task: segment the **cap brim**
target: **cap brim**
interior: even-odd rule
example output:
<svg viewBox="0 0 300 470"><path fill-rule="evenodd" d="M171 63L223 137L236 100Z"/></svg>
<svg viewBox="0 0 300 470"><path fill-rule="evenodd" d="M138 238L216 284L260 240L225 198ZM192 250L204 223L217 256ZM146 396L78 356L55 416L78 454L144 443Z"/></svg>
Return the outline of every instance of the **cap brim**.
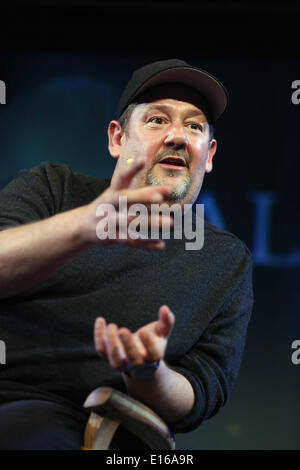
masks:
<svg viewBox="0 0 300 470"><path fill-rule="evenodd" d="M196 68L179 66L177 67L158 72L149 79L145 81L130 99L130 102L133 102L135 98L152 87L165 83L178 83L186 85L198 91L207 102L210 110L211 117L210 121L215 122L225 110L228 103L228 96L226 90L220 82L214 77L206 72Z"/></svg>

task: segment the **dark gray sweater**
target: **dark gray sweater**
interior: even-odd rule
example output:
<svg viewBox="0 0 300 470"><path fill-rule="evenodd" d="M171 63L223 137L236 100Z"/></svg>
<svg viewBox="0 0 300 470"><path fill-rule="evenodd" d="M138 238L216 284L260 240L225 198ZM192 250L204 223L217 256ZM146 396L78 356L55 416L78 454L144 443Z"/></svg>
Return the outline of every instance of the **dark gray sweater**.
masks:
<svg viewBox="0 0 300 470"><path fill-rule="evenodd" d="M249 250L237 237L206 222L204 246L201 250L189 251L185 249L185 240L168 240L164 251L151 251L116 245L109 246L95 245L62 267L47 280L21 294L0 301L0 339L6 343L6 365L0 365L0 402L30 398L48 399L80 408L86 397L93 389L103 385L125 390L121 375L97 356L93 343L93 326L95 318L100 315L120 326L125 326L134 331L141 326L157 319L158 309L163 304L167 304L175 314L175 325L169 340L166 356L167 363L187 378L193 386L196 398L193 410L185 419L171 426L174 432L186 432L196 428L202 421L214 415L228 400L238 374L245 342L247 328L252 309L252 265ZM0 229L43 219L92 201L109 185L109 181L77 174L68 166L44 162L29 171L23 170L0 193Z"/></svg>

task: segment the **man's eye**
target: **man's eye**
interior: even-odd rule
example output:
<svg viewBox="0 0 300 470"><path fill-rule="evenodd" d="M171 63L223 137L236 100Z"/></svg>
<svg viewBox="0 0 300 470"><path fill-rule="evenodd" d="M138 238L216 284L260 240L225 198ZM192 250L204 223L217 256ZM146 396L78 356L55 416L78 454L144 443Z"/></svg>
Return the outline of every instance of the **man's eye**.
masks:
<svg viewBox="0 0 300 470"><path fill-rule="evenodd" d="M194 130L198 130L202 132L203 132L203 126L197 123L189 123L188 126L192 126L190 127Z"/></svg>
<svg viewBox="0 0 300 470"><path fill-rule="evenodd" d="M156 124L162 124L164 122L163 118L159 117L153 117L149 119L149 122Z"/></svg>

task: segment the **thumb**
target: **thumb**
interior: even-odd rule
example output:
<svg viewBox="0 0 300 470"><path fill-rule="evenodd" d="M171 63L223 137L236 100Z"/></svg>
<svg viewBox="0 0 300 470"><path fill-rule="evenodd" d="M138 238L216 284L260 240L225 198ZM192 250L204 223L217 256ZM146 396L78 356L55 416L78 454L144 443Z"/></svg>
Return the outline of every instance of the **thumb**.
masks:
<svg viewBox="0 0 300 470"><path fill-rule="evenodd" d="M160 307L158 315L159 319L157 323L156 322L155 330L158 335L166 337L169 336L175 322L175 317L167 305L164 305Z"/></svg>

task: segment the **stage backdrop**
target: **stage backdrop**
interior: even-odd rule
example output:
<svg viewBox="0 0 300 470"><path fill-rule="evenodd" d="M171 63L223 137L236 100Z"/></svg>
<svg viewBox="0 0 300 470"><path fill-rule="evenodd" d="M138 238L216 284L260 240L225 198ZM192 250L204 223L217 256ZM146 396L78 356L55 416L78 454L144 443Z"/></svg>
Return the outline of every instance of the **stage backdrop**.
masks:
<svg viewBox="0 0 300 470"><path fill-rule="evenodd" d="M219 414L190 434L177 435L177 449L300 449L300 439L298 426L300 414L299 390L300 356L291 344L300 337L299 294L300 267L299 224L299 164L300 93L296 92L300 84L299 63L291 58L286 59L221 56L209 56L201 53L179 57L216 75L226 86L230 95L230 106L216 127L218 149L214 159L213 172L206 176L199 201L205 203L205 216L214 224L232 232L245 241L253 254L255 303L242 366L236 387L228 404ZM43 161L69 165L77 172L98 177L110 177L116 163L107 150L107 123L115 117L118 98L132 71L148 62L168 58L164 55L100 53L64 54L47 52L38 54L18 53L1 56L0 78L6 82L6 105L0 105L0 123L1 187L15 177L20 169L29 169Z"/></svg>

